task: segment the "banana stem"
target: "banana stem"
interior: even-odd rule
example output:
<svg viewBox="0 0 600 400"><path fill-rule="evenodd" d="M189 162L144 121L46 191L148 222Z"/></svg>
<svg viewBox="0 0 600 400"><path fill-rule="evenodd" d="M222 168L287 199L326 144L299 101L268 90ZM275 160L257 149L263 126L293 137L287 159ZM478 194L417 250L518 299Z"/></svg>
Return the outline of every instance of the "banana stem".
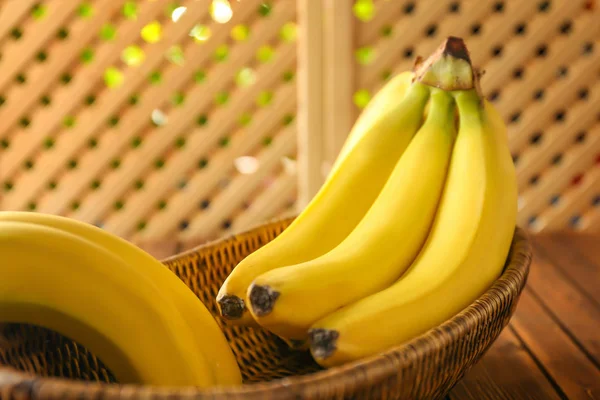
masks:
<svg viewBox="0 0 600 400"><path fill-rule="evenodd" d="M418 58L414 68L415 74L415 80L427 85L439 88L448 91L476 89L477 92L482 98L479 83L480 73L473 68L469 53L465 43L461 38L451 36L446 38L439 48L430 56L425 60Z"/></svg>

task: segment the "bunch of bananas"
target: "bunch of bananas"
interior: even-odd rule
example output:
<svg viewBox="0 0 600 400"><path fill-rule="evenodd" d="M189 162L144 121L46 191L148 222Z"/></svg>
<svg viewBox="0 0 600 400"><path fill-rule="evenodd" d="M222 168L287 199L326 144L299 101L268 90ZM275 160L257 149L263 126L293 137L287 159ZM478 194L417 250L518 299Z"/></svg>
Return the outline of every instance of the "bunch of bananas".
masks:
<svg viewBox="0 0 600 400"><path fill-rule="evenodd" d="M132 244L99 228L72 219L44 214L25 212L0 212L0 322L27 323L49 328L77 341L95 353L109 368L120 383L133 383L163 386L197 386L202 387L241 384L241 376L235 357L217 323L206 307L179 278L156 259Z"/></svg>
<svg viewBox="0 0 600 400"><path fill-rule="evenodd" d="M217 299L222 315L235 323L262 326L291 343L307 343L316 362L328 367L378 353L410 339L447 320L470 304L487 289L500 274L507 257L516 222L517 202L516 177L508 146L505 125L496 111L480 94L479 74L473 69L467 49L460 38L449 37L428 60L418 60L413 71L400 73L381 89L356 122L323 186L309 204L283 233L239 263L220 289Z"/></svg>

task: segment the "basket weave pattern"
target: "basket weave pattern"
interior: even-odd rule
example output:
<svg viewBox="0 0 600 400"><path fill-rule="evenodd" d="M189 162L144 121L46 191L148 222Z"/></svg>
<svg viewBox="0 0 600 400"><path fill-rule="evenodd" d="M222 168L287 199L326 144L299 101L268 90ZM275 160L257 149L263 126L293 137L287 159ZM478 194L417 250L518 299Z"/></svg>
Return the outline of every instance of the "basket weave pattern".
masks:
<svg viewBox="0 0 600 400"><path fill-rule="evenodd" d="M191 389L173 390L103 384L115 381L110 373L95 356L79 345L55 333L41 328L15 324L4 325L0 331L0 363L7 365L0 368L0 398L33 399L90 399L94 398L125 399L149 396L174 399L186 398L222 400L239 399L425 399L442 397L483 354L506 325L516 306L518 298L525 284L531 259L529 244L522 230L517 229L505 271L493 286L473 304L451 320L407 343L378 356L329 370L321 370L306 352L289 350L278 338L261 329L228 326L218 320L235 353L246 383L254 383L236 388L210 389L203 392ZM281 233L292 220L286 219L263 225L245 233L201 246L165 260L165 264L183 280L216 315L215 295L227 275L240 260Z"/></svg>

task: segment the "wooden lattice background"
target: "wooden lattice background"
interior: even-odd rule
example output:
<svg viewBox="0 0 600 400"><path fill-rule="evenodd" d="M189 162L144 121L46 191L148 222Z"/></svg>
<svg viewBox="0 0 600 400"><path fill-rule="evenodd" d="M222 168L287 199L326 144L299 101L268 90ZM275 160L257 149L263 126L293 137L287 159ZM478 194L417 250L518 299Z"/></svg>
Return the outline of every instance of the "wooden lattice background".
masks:
<svg viewBox="0 0 600 400"><path fill-rule="evenodd" d="M533 230L600 229L600 6L591 1L576 0L452 0L214 0L125 0L0 0L0 208L57 213L83 220L137 241L177 238L195 242L238 230L302 206L318 187L359 111L392 74L410 68L416 56L429 54L446 34L465 37L476 64L485 70L483 89L508 122L511 147L518 172L520 195L519 224Z"/></svg>

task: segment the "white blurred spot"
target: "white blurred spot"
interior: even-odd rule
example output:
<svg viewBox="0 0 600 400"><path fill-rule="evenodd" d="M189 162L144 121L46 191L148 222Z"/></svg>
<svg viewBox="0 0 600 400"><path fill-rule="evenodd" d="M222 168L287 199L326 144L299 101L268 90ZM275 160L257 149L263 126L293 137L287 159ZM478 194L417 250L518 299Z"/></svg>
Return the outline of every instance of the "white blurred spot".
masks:
<svg viewBox="0 0 600 400"><path fill-rule="evenodd" d="M249 156L243 156L235 159L234 164L236 168L240 173L245 174L250 174L254 173L258 170L259 166L259 161L255 157Z"/></svg>
<svg viewBox="0 0 600 400"><path fill-rule="evenodd" d="M197 41L202 42L204 42L209 39L212 33L210 28L207 26L200 24L196 24L192 29L188 35L194 37Z"/></svg>
<svg viewBox="0 0 600 400"><path fill-rule="evenodd" d="M168 121L168 119L164 112L159 109L154 109L152 112L151 116L152 122L158 126L162 126L166 124Z"/></svg>
<svg viewBox="0 0 600 400"><path fill-rule="evenodd" d="M297 171L297 161L287 156L285 156L281 158L281 160L285 173L289 175L296 175Z"/></svg>
<svg viewBox="0 0 600 400"><path fill-rule="evenodd" d="M524 198L521 196L519 196L518 199L518 210L521 210L523 208L524 204Z"/></svg>
<svg viewBox="0 0 600 400"><path fill-rule="evenodd" d="M171 18L173 22L178 22L178 21L183 15L187 10L187 8L182 6L174 9L171 15Z"/></svg>
<svg viewBox="0 0 600 400"><path fill-rule="evenodd" d="M214 21L223 24L228 22L232 17L233 12L230 5L228 0L213 0L211 6L211 15Z"/></svg>

